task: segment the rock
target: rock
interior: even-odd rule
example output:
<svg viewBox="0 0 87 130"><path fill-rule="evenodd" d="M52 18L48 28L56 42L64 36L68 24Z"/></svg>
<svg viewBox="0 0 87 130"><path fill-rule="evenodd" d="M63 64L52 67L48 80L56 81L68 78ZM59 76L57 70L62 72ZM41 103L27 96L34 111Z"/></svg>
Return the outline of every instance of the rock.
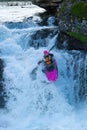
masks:
<svg viewBox="0 0 87 130"><path fill-rule="evenodd" d="M58 38L58 42L57 46L59 49L63 49L74 50L83 50L87 51L87 44L83 42L82 42L79 40L69 35L65 32L61 31L63 32L60 32Z"/></svg>
<svg viewBox="0 0 87 130"><path fill-rule="evenodd" d="M55 36L58 32L58 31L57 27L52 27L54 28L48 27L50 28L46 28L39 30L38 30L33 34L32 35L30 40L29 38L29 46L31 46L37 49L40 47L46 47L48 45L47 38L50 37L51 38Z"/></svg>
<svg viewBox="0 0 87 130"><path fill-rule="evenodd" d="M57 7L59 6L59 2L60 3L64 0L50 0L52 1L46 0L32 0L33 3L43 8L44 8L49 12L55 12Z"/></svg>
<svg viewBox="0 0 87 130"><path fill-rule="evenodd" d="M3 61L4 60L0 59L0 108L3 108L5 106L5 102L3 92L4 94L3 80L4 82L3 74L4 64L3 66Z"/></svg>

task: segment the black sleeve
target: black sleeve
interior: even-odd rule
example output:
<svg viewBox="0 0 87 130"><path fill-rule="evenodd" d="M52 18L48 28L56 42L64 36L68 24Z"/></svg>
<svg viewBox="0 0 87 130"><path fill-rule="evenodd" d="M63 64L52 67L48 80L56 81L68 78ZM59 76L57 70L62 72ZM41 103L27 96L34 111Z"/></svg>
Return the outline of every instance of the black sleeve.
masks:
<svg viewBox="0 0 87 130"><path fill-rule="evenodd" d="M50 55L52 58L54 56L51 52Z"/></svg>
<svg viewBox="0 0 87 130"><path fill-rule="evenodd" d="M42 63L43 61L42 60L38 62L38 65Z"/></svg>

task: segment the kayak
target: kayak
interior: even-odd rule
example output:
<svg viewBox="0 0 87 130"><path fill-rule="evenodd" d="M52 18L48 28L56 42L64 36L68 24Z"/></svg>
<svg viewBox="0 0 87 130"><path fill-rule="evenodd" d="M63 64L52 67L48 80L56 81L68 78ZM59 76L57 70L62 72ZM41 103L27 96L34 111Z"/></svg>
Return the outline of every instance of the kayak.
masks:
<svg viewBox="0 0 87 130"><path fill-rule="evenodd" d="M45 73L48 80L49 81L53 82L57 80L58 78L58 68L55 60L50 66L46 66L46 70Z"/></svg>

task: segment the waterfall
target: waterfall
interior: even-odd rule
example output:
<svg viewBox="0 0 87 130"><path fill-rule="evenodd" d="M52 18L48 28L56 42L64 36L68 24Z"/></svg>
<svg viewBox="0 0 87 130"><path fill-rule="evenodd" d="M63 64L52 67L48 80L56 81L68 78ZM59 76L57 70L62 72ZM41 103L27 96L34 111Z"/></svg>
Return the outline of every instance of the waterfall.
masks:
<svg viewBox="0 0 87 130"><path fill-rule="evenodd" d="M87 59L86 52L77 51L59 50L55 47L50 51L54 54L58 67L59 77L56 82L52 83L48 83L45 74L41 70L41 66L37 66L38 61L42 60L43 54L43 49L50 49L57 42L57 38L58 34L57 26L53 25L53 22L47 26L41 26L35 21L31 21L31 19L26 22L20 22L14 23L16 22L0 24L0 59L3 59L4 63L3 78L4 78L3 85L5 93L3 95L5 94L6 102L5 107L0 110L0 130L66 130L73 130L71 129L78 130L76 129L82 130L86 130L87 126L86 122L87 120L87 116L86 110L87 112L87 107L86 103L82 103L83 105L82 109L80 109L79 103L84 100L86 100L86 92L87 80L86 76L87 70ZM79 109L75 106L78 105ZM49 19L47 22L51 21ZM36 67L38 68L35 70Z"/></svg>
<svg viewBox="0 0 87 130"><path fill-rule="evenodd" d="M65 72L64 70L64 66L63 69L61 73L62 78L64 78L65 79L67 83L66 83L67 85L66 86L64 85L63 89L65 90L64 93L66 92L66 97L67 97L69 102L71 103L69 104L74 104L74 105L84 100L85 98L86 100L87 94L87 77L86 79L87 71L87 57L85 52L77 51L69 51L65 52L62 53L65 53L61 55L63 56L62 58L66 61L62 64L65 64Z"/></svg>

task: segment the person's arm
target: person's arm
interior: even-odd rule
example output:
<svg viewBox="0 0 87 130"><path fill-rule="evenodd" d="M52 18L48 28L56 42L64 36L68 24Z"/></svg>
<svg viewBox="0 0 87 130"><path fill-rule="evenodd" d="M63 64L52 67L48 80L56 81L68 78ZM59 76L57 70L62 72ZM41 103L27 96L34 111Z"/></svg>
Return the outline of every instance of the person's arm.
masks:
<svg viewBox="0 0 87 130"><path fill-rule="evenodd" d="M42 60L38 62L38 65L42 63Z"/></svg>
<svg viewBox="0 0 87 130"><path fill-rule="evenodd" d="M52 58L54 56L51 52L50 55Z"/></svg>
<svg viewBox="0 0 87 130"><path fill-rule="evenodd" d="M43 59L39 61L38 64L38 65L42 63L43 61L44 63L44 59Z"/></svg>

